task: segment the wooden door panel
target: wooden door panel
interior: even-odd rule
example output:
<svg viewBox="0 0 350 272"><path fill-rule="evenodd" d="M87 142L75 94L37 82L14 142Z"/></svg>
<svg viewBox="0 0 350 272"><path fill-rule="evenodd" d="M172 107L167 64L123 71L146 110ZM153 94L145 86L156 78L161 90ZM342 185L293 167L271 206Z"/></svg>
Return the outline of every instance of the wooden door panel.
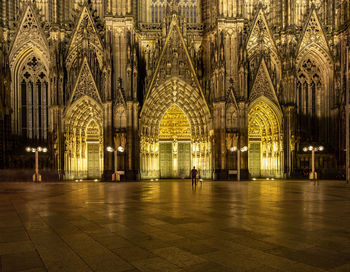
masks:
<svg viewBox="0 0 350 272"><path fill-rule="evenodd" d="M99 151L99 144L97 143L88 143L88 178L96 178L100 177L100 170Z"/></svg>
<svg viewBox="0 0 350 272"><path fill-rule="evenodd" d="M249 145L248 161L249 173L250 173L252 177L260 177L261 173L261 149L260 145L261 146L260 142L250 142Z"/></svg>
<svg viewBox="0 0 350 272"><path fill-rule="evenodd" d="M190 142L179 142L178 145L178 174L180 178L189 178L191 169L191 146Z"/></svg>

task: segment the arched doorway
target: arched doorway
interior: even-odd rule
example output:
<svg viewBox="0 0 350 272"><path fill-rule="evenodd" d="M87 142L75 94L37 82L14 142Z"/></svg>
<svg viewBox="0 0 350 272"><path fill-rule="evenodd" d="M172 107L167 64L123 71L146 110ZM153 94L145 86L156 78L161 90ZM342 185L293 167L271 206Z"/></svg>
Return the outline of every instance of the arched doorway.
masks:
<svg viewBox="0 0 350 272"><path fill-rule="evenodd" d="M190 169L192 165L200 169L201 177L206 178L211 178L212 160L212 153L211 138L209 133L210 127L210 113L205 101L201 95L199 90L177 78L174 78L153 89L145 103L141 112L140 131L141 144L140 148L141 174L141 179L174 178L183 178L189 176Z"/></svg>
<svg viewBox="0 0 350 272"><path fill-rule="evenodd" d="M283 176L283 142L281 124L282 126L282 114L279 108L269 100L262 97L260 98L249 107L248 120L248 168L249 172L252 177L260 177L279 178Z"/></svg>
<svg viewBox="0 0 350 272"><path fill-rule="evenodd" d="M70 106L65 115L65 152L64 156L65 174L67 179L91 179L100 178L103 170L103 114L101 106L96 101L89 97L87 96L81 98Z"/></svg>
<svg viewBox="0 0 350 272"><path fill-rule="evenodd" d="M191 169L191 129L187 118L182 110L176 105L174 105L168 109L160 124L159 135L159 160L160 178L174 178L178 177L183 178L188 177Z"/></svg>

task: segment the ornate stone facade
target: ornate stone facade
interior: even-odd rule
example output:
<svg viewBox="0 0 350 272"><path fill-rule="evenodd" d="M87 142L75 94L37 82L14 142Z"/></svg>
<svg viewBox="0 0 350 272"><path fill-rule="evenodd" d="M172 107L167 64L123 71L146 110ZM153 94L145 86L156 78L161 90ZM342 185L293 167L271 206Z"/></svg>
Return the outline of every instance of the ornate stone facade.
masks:
<svg viewBox="0 0 350 272"><path fill-rule="evenodd" d="M236 154L232 147L248 146L248 151L241 156L242 177L302 177L311 166L310 155L302 151L303 147L315 144L325 146L325 151L316 155L316 166L324 177L333 176L344 167L344 130L345 48L348 44L350 4L348 0L291 0L283 1L261 0L230 1L224 0L163 0L115 0L100 1L88 0L37 1L33 0L5 0L0 9L1 17L0 93L1 147L2 154L9 154L7 164L13 168L31 165L15 161L27 159L22 154L9 155L12 149L23 149L23 144L46 144L50 151L46 166L64 179L103 178L110 179L117 158L117 169L125 171L124 179L175 177L186 177L188 168L196 164L205 178L226 179L231 171L237 168ZM106 151L106 146L123 147L125 151L114 156ZM17 140L9 145L9 133ZM169 116L180 117L172 123Z"/></svg>

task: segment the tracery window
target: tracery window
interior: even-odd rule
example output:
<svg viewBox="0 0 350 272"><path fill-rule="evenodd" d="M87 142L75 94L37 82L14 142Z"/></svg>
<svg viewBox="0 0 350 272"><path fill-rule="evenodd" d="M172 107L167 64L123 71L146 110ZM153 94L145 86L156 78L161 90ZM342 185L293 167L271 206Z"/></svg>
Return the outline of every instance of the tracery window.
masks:
<svg viewBox="0 0 350 272"><path fill-rule="evenodd" d="M198 21L198 9L197 0L177 0L178 4L178 11L180 15L186 19L188 23L197 23ZM162 20L167 11L170 7L171 1L169 0L152 0L151 7L151 18L153 23L158 23L162 22Z"/></svg>
<svg viewBox="0 0 350 272"><path fill-rule="evenodd" d="M23 66L20 73L20 83L21 115L21 127L22 135L31 139L36 139L40 140L47 139L48 123L48 82L47 71L40 59L31 55Z"/></svg>
<svg viewBox="0 0 350 272"><path fill-rule="evenodd" d="M312 135L317 134L317 123L316 119L321 117L321 112L323 112L324 105L325 101L324 100L323 85L320 68L318 66L316 62L309 58L308 58L303 61L298 70L297 96L298 110L300 116L304 116L302 122L307 122L304 124L306 127L310 127Z"/></svg>

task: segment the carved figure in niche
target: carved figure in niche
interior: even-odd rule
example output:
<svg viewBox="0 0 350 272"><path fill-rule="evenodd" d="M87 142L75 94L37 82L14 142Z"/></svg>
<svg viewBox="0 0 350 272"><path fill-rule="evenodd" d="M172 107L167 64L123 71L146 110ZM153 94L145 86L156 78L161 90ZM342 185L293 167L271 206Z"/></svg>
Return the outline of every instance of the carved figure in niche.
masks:
<svg viewBox="0 0 350 272"><path fill-rule="evenodd" d="M175 138L173 141L173 153L176 154L177 154L178 150L178 142Z"/></svg>

